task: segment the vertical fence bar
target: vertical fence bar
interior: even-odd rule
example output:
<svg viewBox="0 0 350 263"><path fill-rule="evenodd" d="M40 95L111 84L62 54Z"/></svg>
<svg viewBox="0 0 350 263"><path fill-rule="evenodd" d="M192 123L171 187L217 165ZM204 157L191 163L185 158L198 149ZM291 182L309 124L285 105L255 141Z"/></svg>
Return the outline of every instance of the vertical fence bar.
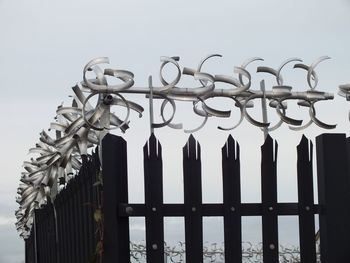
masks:
<svg viewBox="0 0 350 263"><path fill-rule="evenodd" d="M94 152L93 155L92 163L87 161L87 158L85 161L87 165L86 164L86 169L88 177L87 183L88 195L88 202L92 205L88 206L88 211L89 241L89 258L93 255L95 254L97 242L98 242L97 229L97 225L94 219L94 209L98 207L98 203L96 201L96 193L94 185L97 180L97 177L100 176L100 168L101 166L99 161L98 160L98 155ZM101 195L101 192L97 193Z"/></svg>
<svg viewBox="0 0 350 263"><path fill-rule="evenodd" d="M93 251L92 252L90 256L91 258L93 253L94 255L96 243L95 242L95 232L94 215L93 217L94 210L93 189L93 185L95 178L95 174L94 172L89 170L87 181L87 201L88 205L87 206L88 222L89 244L89 251Z"/></svg>
<svg viewBox="0 0 350 263"><path fill-rule="evenodd" d="M38 245L37 241L38 237L37 229L36 214L35 209L34 211L33 226L32 230L34 235L34 262L37 263L38 263Z"/></svg>
<svg viewBox="0 0 350 263"><path fill-rule="evenodd" d="M128 203L127 158L127 153L126 142L120 137L109 134L107 134L102 141L102 161L103 183L103 195L104 233L104 251L103 258L104 262L130 262L130 248L129 244L130 240L129 235L129 217L117 217L118 205L121 203Z"/></svg>
<svg viewBox="0 0 350 263"><path fill-rule="evenodd" d="M76 202L75 198L76 184L75 178L74 178L69 181L70 187L70 214L69 216L72 232L68 234L70 235L72 239L71 240L72 244L71 245L71 253L70 255L72 263L77 261L78 260L77 255L77 234L76 215Z"/></svg>
<svg viewBox="0 0 350 263"><path fill-rule="evenodd" d="M79 235L78 230L79 228L77 220L78 215L77 206L77 197L76 193L77 189L77 178L74 178L69 181L73 184L71 185L72 189L71 195L72 201L72 209L71 218L73 225L73 233L70 233L74 236L73 241L73 253L74 257L73 258L74 262L79 262L79 256L78 233Z"/></svg>
<svg viewBox="0 0 350 263"><path fill-rule="evenodd" d="M68 219L69 219L69 198L67 184L66 187L61 193L62 195L62 208L61 212L63 215L63 227L62 225L63 229L62 238L63 242L62 246L64 246L64 251L65 257L66 262L69 262L70 250L70 237L69 235L70 231L70 227Z"/></svg>
<svg viewBox="0 0 350 263"><path fill-rule="evenodd" d="M51 201L49 200L46 206L47 206L46 211L45 217L46 231L46 244L47 254L46 258L47 262L52 262L54 263L54 258L52 257L53 251L51 250L52 246L52 242L54 237L54 233L52 231L52 216L53 214Z"/></svg>
<svg viewBox="0 0 350 263"><path fill-rule="evenodd" d="M38 237L39 237L37 241L38 243L38 262L40 263L45 262L44 258L45 254L45 248L44 246L46 242L44 241L45 237L43 234L43 224L42 220L43 216L42 217L43 211L42 209L37 209L37 219L38 217L37 223Z"/></svg>
<svg viewBox="0 0 350 263"><path fill-rule="evenodd" d="M350 201L350 185L349 164L350 140L345 138L345 134L324 134L316 137L318 188L319 204L321 205L320 224L320 235L321 257L322 263L335 263L350 262L350 209L349 205Z"/></svg>
<svg viewBox="0 0 350 263"><path fill-rule="evenodd" d="M77 175L74 179L74 192L73 197L74 195L74 207L75 215L74 213L75 231L75 239L76 249L75 254L76 252L76 258L77 262L81 262L82 261L81 257L81 253L80 234L80 229L81 223L79 219L80 215L79 216L80 210L79 196L78 194L80 186L79 183L79 175Z"/></svg>
<svg viewBox="0 0 350 263"><path fill-rule="evenodd" d="M55 243L55 234L53 220L54 216L53 209L51 201L50 202L50 203L46 220L47 220L47 236L48 240L47 244L48 248L48 262L50 262L55 263L56 261L55 253L53 249L54 249Z"/></svg>
<svg viewBox="0 0 350 263"><path fill-rule="evenodd" d="M47 222L48 230L47 229L48 247L48 262L56 263L57 261L57 245L56 240L55 221L54 208L51 200L49 200L48 203L48 213L46 218Z"/></svg>
<svg viewBox="0 0 350 263"><path fill-rule="evenodd" d="M100 169L99 168L97 169L91 169L91 173L93 174L91 185L92 191L92 197L93 203L95 207L100 207L102 210L103 212L103 203L100 201L103 200L102 192L103 193L102 189L100 189L100 187L93 186L99 176L98 173L100 173ZM97 222L95 220L93 215L91 219L92 219L93 229L93 244L94 246L93 251L97 250L96 249L96 244L100 241L104 241L100 238L101 236L97 234L95 234L99 232L98 226L99 227ZM91 212L94 213L94 211ZM104 234L104 229L103 232ZM102 239L104 238L103 236Z"/></svg>
<svg viewBox="0 0 350 263"><path fill-rule="evenodd" d="M48 262L56 263L57 261L57 256L56 241L56 237L54 215L53 205L50 199L50 205L49 214L47 218L48 224L48 229L49 227L48 233L49 243L48 241L49 253L49 260Z"/></svg>
<svg viewBox="0 0 350 263"><path fill-rule="evenodd" d="M47 240L46 223L43 219L45 218L45 212L47 212L43 209L38 209L39 212L40 210L40 221L38 222L39 226L38 228L40 232L40 239L39 243L40 245L39 247L40 251L40 255L39 262L46 262L47 248Z"/></svg>
<svg viewBox="0 0 350 263"><path fill-rule="evenodd" d="M76 195L77 205L76 210L77 208L77 223L78 241L79 261L82 262L86 262L85 256L84 239L84 235L83 214L82 215L83 209L82 189L83 183L83 178L82 180L83 175L82 172L78 172L80 173L76 176L77 183L77 187L75 195Z"/></svg>
<svg viewBox="0 0 350 263"><path fill-rule="evenodd" d="M277 142L274 143L272 138L268 135L264 143L261 148L262 159L261 164L261 184L262 206L262 223L263 255L263 263L279 263L278 240L278 231L277 196L277 176L276 172L277 152Z"/></svg>
<svg viewBox="0 0 350 263"><path fill-rule="evenodd" d="M53 224L55 235L55 241L54 248L56 251L56 259L55 259L57 263L61 262L60 257L60 250L59 233L59 228L58 230L59 223L59 219L58 215L57 210L55 199L54 199L52 200L53 208Z"/></svg>
<svg viewBox="0 0 350 263"><path fill-rule="evenodd" d="M30 261L31 259L30 255L31 253L31 247L30 245L32 236L30 233L30 236L26 239L24 240L25 256L25 263L28 263L32 261Z"/></svg>
<svg viewBox="0 0 350 263"><path fill-rule="evenodd" d="M38 219L37 223L39 236L38 243L39 257L38 258L39 263L44 262L45 262L45 255L46 251L45 246L46 243L44 239L45 239L45 237L43 233L43 227L44 227L42 219L43 219L42 213L43 215L43 210L41 209L37 209L38 213Z"/></svg>
<svg viewBox="0 0 350 263"><path fill-rule="evenodd" d="M45 215L44 228L43 230L45 231L44 238L46 252L45 255L45 261L48 262L52 262L51 259L51 252L50 247L51 237L50 220L49 209L47 209Z"/></svg>
<svg viewBox="0 0 350 263"><path fill-rule="evenodd" d="M93 191L93 201L95 205L98 205L103 207L103 189L102 185L98 185L96 188L95 182L96 183L101 180L103 181L103 177L101 168L101 164L99 160L98 149L98 147L95 152L93 154L92 162L89 162L88 169L89 169L89 173L93 175L91 184L90 188L91 187ZM93 217L91 217L91 220L94 226L94 231L92 234L96 233L97 229L97 225ZM98 242L97 235L94 235L95 239L94 240L94 247L97 242ZM95 246L93 250L94 252L95 250Z"/></svg>
<svg viewBox="0 0 350 263"><path fill-rule="evenodd" d="M316 255L315 232L315 220L313 208L314 204L313 178L312 157L313 146L310 141L310 149L308 139L303 135L300 143L297 147L297 153L298 157L297 164L298 193L299 226L300 254L301 263L316 263Z"/></svg>
<svg viewBox="0 0 350 263"><path fill-rule="evenodd" d="M30 234L30 236L26 239L25 240L25 263L36 263L35 260L35 249L34 238L34 234L33 227Z"/></svg>
<svg viewBox="0 0 350 263"><path fill-rule="evenodd" d="M50 262L55 263L57 258L56 259L56 254L54 248L56 244L55 240L54 221L54 216L53 207L51 202L50 200L49 215L48 213L47 218L48 234L47 232L48 238L48 262Z"/></svg>
<svg viewBox="0 0 350 263"><path fill-rule="evenodd" d="M147 262L154 263L164 263L164 221L162 209L163 199L163 185L162 162L162 156L161 145L157 140L153 133L152 133L149 140L143 148L144 152L144 173L145 193L146 215L146 244Z"/></svg>
<svg viewBox="0 0 350 263"><path fill-rule="evenodd" d="M89 235L88 220L90 220L88 212L89 206L92 205L88 203L87 194L87 190L88 186L87 181L88 173L87 175L87 170L86 168L82 174L82 183L81 187L82 187L81 191L82 205L82 218L83 236L83 242L85 257L84 256L84 261L88 261L88 259L90 256L91 251L89 249L89 243L88 238L89 240Z"/></svg>
<svg viewBox="0 0 350 263"><path fill-rule="evenodd" d="M188 141L183 148L183 166L184 194L185 216L185 231L186 253L186 262L194 262L198 263L203 262L203 221L201 208L202 204L201 166L200 145L191 134Z"/></svg>
<svg viewBox="0 0 350 263"><path fill-rule="evenodd" d="M69 262L66 260L67 256L67 241L66 236L65 234L67 230L66 217L65 200L66 194L65 194L62 189L58 196L57 198L56 196L55 202L59 200L58 218L59 217L60 218L58 227L59 229L59 234L58 232L59 238L59 244L61 253L60 254L60 258L61 262Z"/></svg>
<svg viewBox="0 0 350 263"><path fill-rule="evenodd" d="M239 147L230 134L226 143L222 149L223 194L224 212L224 235L225 257L225 262L242 262L242 237L241 214L241 197L240 170Z"/></svg>
<svg viewBox="0 0 350 263"><path fill-rule="evenodd" d="M93 204L89 204L88 197L88 187L89 189L88 180L89 174L88 167L88 163L87 163L83 161L83 164L80 176L81 176L81 189L82 211L81 209L82 217L82 222L81 220L83 234L82 236L83 240L82 241L82 245L84 248L84 262L87 262L89 258L93 252L89 250L89 232L88 221L92 219L90 218L89 217L89 207Z"/></svg>
<svg viewBox="0 0 350 263"><path fill-rule="evenodd" d="M38 218L37 223L38 237L39 237L37 241L38 241L38 263L45 262L43 259L45 251L44 247L43 246L45 243L43 239L44 238L42 228L43 228L42 219L42 211L41 209L37 209Z"/></svg>
<svg viewBox="0 0 350 263"><path fill-rule="evenodd" d="M84 233L83 216L82 212L83 212L82 208L83 206L82 193L83 181L82 177L83 175L81 170L76 176L77 183L77 187L75 195L76 195L77 205L76 210L77 208L77 219L78 225L77 223L78 241L78 245L79 261L82 262L87 260L84 257L85 253L84 242L84 236L83 238Z"/></svg>
<svg viewBox="0 0 350 263"><path fill-rule="evenodd" d="M58 194L55 199L54 202L55 207L56 211L57 219L57 225L58 245L57 250L59 262L64 262L64 260L63 245L64 245L62 237L63 227L62 217L61 206L62 205L61 198L61 194Z"/></svg>
<svg viewBox="0 0 350 263"><path fill-rule="evenodd" d="M35 228L35 232L36 238L35 242L36 248L36 263L40 263L41 262L42 246L41 228L41 219L40 215L41 211L39 209L35 209L34 211L35 215L35 222L34 220Z"/></svg>
<svg viewBox="0 0 350 263"><path fill-rule="evenodd" d="M65 235L67 227L66 220L65 216L66 218L65 201L66 192L61 191L56 199L57 203L59 199L59 207L58 214L60 219L59 222L59 240L60 252L61 250L60 256L61 262L68 262L67 257L67 244L66 235Z"/></svg>
<svg viewBox="0 0 350 263"><path fill-rule="evenodd" d="M65 188L63 200L64 204L63 212L64 214L64 222L65 226L63 235L64 237L65 243L64 241L65 248L66 262L70 262L71 248L70 234L68 233L71 233L71 226L69 220L69 213L70 215L69 206L69 188Z"/></svg>
<svg viewBox="0 0 350 263"><path fill-rule="evenodd" d="M46 262L47 246L47 233L45 227L45 221L43 220L45 216L45 212L44 209L38 209L39 212L40 210L40 220L38 223L39 227L38 227L40 234L39 249L40 251L39 256L40 254L39 261L40 263L42 262Z"/></svg>
<svg viewBox="0 0 350 263"><path fill-rule="evenodd" d="M54 201L55 209L56 209L57 221L57 234L58 246L57 250L58 256L58 263L63 262L63 256L64 258L63 250L63 246L62 233L63 229L62 224L62 213L61 208L62 202L61 195L59 194L55 197Z"/></svg>
<svg viewBox="0 0 350 263"><path fill-rule="evenodd" d="M69 239L69 247L68 262L73 263L75 262L75 231L73 213L74 215L74 211L73 204L74 206L73 199L73 188L72 186L73 180L69 181L67 186L68 192L67 191L68 197L68 207L67 223L69 227L69 232L66 233Z"/></svg>
<svg viewBox="0 0 350 263"><path fill-rule="evenodd" d="M40 228L40 216L38 210L39 209L35 209L34 211L35 217L34 226L35 224L35 250L36 248L35 254L36 252L35 262L38 263L40 262L40 256L41 250L40 252L41 246L40 248L41 242L40 243L41 238L40 233L41 235Z"/></svg>

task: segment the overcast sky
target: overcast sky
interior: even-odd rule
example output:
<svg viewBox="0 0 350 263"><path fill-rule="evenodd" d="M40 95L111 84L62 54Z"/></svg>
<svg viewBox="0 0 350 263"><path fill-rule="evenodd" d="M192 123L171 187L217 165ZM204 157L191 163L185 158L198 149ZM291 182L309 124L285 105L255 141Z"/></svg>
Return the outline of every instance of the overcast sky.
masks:
<svg viewBox="0 0 350 263"><path fill-rule="evenodd" d="M212 74L232 74L233 66L238 66L247 58L258 56L266 60L260 64L277 68L282 61L290 57L301 57L307 65L320 56L327 55L333 59L320 64L317 70L320 79L318 89L336 94L338 85L350 82L350 0L311 0L307 1L295 0L188 1L183 0L171 1L152 0L144 1L88 1L0 0L0 76L1 144L3 148L1 156L0 213L0 262L13 263L23 262L24 256L23 241L19 239L14 226L15 197L23 162L28 158L27 151L37 142L40 130L47 129L55 114L56 107L72 93L70 88L82 79L82 69L89 60L103 55L110 58L112 67L134 71L137 86L146 86L148 76L152 75L158 84L159 56L181 56L180 66L196 67L201 58L212 53L222 54L223 58L213 59L205 68ZM219 153L229 133L216 130L217 125L229 125L238 116L236 111L230 120L210 120L207 127L194 135L201 142L203 153L203 202L222 202ZM259 153L263 140L261 131L245 121L242 125L230 133L240 142L242 154L242 198L244 202L260 202ZM182 202L181 149L189 135L165 128L156 132L164 148L165 202ZM295 148L303 132L292 132L285 126L270 135L279 140L279 201L296 201ZM132 114L131 126L126 135L130 154L129 162L133 164L142 163L141 147L149 136L147 111L141 120ZM319 103L317 115L323 121L339 124L337 129L332 131L345 133L349 130L348 113L349 105L337 95L334 101ZM129 165L131 202L143 202L142 166ZM281 243L296 244L297 218L281 219ZM287 67L283 74L285 81L299 91L307 89L306 74ZM220 219L205 219L205 239L209 241L222 241ZM258 241L260 237L258 219L244 219L244 239ZM200 119L191 113L188 105L179 106L180 110L176 121L182 121L188 129L200 123ZM180 220L167 223L166 234L169 239L182 238ZM304 133L311 139L325 131L312 125ZM141 221L135 221L132 234L135 239L139 238L143 225ZM291 107L292 116L307 119L307 111ZM253 75L253 89L259 89L258 84L264 75ZM221 109L229 109L232 105L224 101ZM267 89L271 88L273 78L267 78ZM140 98L136 100L147 108L147 101ZM253 111L256 117L260 117L258 112ZM254 65L249 69L254 72Z"/></svg>

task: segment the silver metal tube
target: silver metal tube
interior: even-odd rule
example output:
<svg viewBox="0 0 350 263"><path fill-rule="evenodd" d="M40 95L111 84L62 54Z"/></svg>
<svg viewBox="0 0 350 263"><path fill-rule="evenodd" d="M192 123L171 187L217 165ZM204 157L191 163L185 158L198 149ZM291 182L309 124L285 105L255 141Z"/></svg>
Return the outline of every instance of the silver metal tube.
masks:
<svg viewBox="0 0 350 263"><path fill-rule="evenodd" d="M263 121L264 123L268 123L267 109L265 93L265 82L263 79L260 83L260 87L262 92L263 92L263 97L261 98L262 112ZM263 129L264 139L266 139L268 135L268 128L266 127L261 128Z"/></svg>
<svg viewBox="0 0 350 263"><path fill-rule="evenodd" d="M153 128L154 120L153 103L153 89L152 80L152 76L149 76L148 80L149 88L149 103L150 125L150 133L153 134L154 132L154 126Z"/></svg>

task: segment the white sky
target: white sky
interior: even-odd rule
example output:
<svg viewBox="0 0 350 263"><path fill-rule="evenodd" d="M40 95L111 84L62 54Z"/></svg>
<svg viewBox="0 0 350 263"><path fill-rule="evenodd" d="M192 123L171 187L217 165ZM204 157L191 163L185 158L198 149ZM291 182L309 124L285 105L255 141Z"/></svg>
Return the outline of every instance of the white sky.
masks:
<svg viewBox="0 0 350 263"><path fill-rule="evenodd" d="M148 75L153 75L154 83L158 83L159 56L181 56L180 66L195 67L204 56L214 53L223 54L223 58L213 60L206 66L209 72L215 74L232 74L233 66L239 66L245 59L256 56L264 58L266 62L259 64L277 68L283 60L292 57L301 57L307 65L320 56L329 55L333 59L319 65L317 69L320 80L318 89L336 94L338 85L350 82L350 14L350 0L336 0L282 1L278 0L204 1L155 1L86 1L0 0L0 74L1 80L0 110L2 114L1 137L2 152L1 156L0 213L0 262L21 262L24 257L23 243L17 236L14 225L14 211L17 207L14 199L22 168L22 162L28 158L27 151L37 142L39 133L43 128L47 129L55 114L56 107L72 93L70 88L82 79L82 68L90 59L100 56L109 56L112 67L134 71L137 86L146 86ZM194 135L202 144L203 156L203 202L221 202L220 160L219 153L229 133L216 130L217 125L229 126L230 121L210 120L208 126ZM262 134L258 129L245 122L231 133L241 144L242 174L242 199L246 202L256 202L260 201L259 156ZM163 146L165 158L164 167L166 202L182 202L181 148L189 135L166 128L156 132ZM286 126L271 134L279 141L279 201L296 201L295 148L303 133L290 131ZM132 116L130 129L125 136L129 144L130 153L129 162L131 202L143 202L142 165L135 165L142 162L142 148L148 136L148 117L146 111L143 119ZM349 128L347 117L349 107L343 99L337 96L334 101L322 103L318 106L317 116L324 121L338 124L337 129L332 131L346 133ZM305 73L287 67L284 72L285 83L291 84L296 90L307 90ZM284 230L280 237L282 242L296 244L296 219L281 219L281 226L290 226L293 230ZM207 240L220 241L218 220L206 218L205 236ZM199 123L200 119L192 114L188 105L179 106L182 110L176 120L183 121L187 128ZM178 238L179 222L174 222L174 227L166 227L169 238ZM325 131L314 126L304 132L311 139ZM291 116L305 118L307 113L295 106ZM245 220L245 230L257 225L255 219ZM253 75L254 90L265 75ZM133 234L136 238L140 236L136 229L140 228L138 220ZM147 109L147 101L141 98L137 100ZM221 109L230 109L231 105L224 101ZM272 79L267 77L267 89L271 89ZM246 239L259 239L247 232ZM256 117L260 117L259 112L253 111Z"/></svg>

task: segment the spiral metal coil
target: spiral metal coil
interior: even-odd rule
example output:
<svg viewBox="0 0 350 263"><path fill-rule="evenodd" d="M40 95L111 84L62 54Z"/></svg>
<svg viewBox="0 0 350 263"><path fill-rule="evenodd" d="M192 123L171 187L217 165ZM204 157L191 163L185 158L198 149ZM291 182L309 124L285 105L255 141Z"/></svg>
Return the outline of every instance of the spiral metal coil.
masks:
<svg viewBox="0 0 350 263"><path fill-rule="evenodd" d="M203 120L201 125L197 127L184 129L188 133L196 132L204 126L210 117L227 118L231 116L231 110L216 109L209 105L208 100L212 98L230 98L233 102L233 107L239 108L240 116L231 127L218 126L219 129L227 131L237 128L245 119L255 126L270 131L275 130L285 122L294 130L304 129L314 123L322 128L331 129L337 125L326 124L317 118L315 104L320 101L333 99L333 94L317 90L318 78L315 69L318 64L330 57L322 57L318 59L309 66L301 63L300 59L292 58L285 61L276 69L264 66L257 67L257 72L270 74L275 77L276 83L271 90L252 89L252 74L247 70L247 66L254 62L263 61L263 58L251 58L233 69L233 75L215 75L202 71L203 66L210 58L222 56L214 53L204 58L195 69L185 67L181 70L179 63L179 57L161 57L161 62L159 75L162 86L154 87L150 78L148 87L134 87L134 75L131 71L100 67L104 64L109 64L109 59L104 57L91 60L83 69L83 80L72 88L73 92L71 105L67 106L59 105L56 112L55 122L50 124L49 133L43 130L40 134L40 141L28 152L34 155L29 161L25 161L16 200L19 204L19 208L15 213L17 220L16 226L20 234L24 238L28 237L32 226L34 209L46 204L48 195L53 199L59 191L66 183L81 167L81 156L88 154L88 148L98 145L105 134L112 129L119 129L124 133L129 127L129 118L131 111L136 111L140 118L144 110L142 106L125 98L125 94L142 94L150 98L151 124L151 129L160 128L166 126L176 129L183 129L183 124L173 122L176 111L176 102L188 102L192 104L194 114L200 116ZM292 87L284 84L281 72L286 65L293 62L294 68L305 70L308 87L306 91L292 91ZM274 125L256 120L249 113L247 109L253 107L256 99L269 100L269 106L275 109L280 121ZM287 101L297 100L297 104L308 108L310 120L303 124L303 120L298 120L287 116ZM153 120L153 100L161 100L160 115L163 121L156 124ZM189 76L199 83L196 87L180 87L179 82L183 76ZM165 66L174 66L177 73L173 81L168 81L164 75ZM126 111L125 118L121 119L113 110L122 108ZM166 119L165 110L168 104L172 107L172 115ZM222 83L230 88L219 88ZM342 90L348 92L350 87L346 86ZM95 106L91 102L93 98L97 101ZM108 83L114 77L113 84Z"/></svg>
<svg viewBox="0 0 350 263"><path fill-rule="evenodd" d="M341 84L343 85L339 85L339 89L338 94L343 97L345 97L347 101L350 101L350 84ZM349 120L350 122L350 111L348 116Z"/></svg>

